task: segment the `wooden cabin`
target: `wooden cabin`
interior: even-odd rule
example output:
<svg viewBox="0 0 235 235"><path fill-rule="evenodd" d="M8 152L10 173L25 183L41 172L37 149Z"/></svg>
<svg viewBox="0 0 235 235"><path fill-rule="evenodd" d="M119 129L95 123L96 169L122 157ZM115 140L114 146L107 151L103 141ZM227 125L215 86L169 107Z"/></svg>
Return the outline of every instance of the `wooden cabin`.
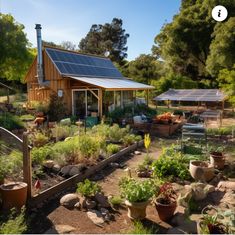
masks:
<svg viewBox="0 0 235 235"><path fill-rule="evenodd" d="M111 111L116 107L122 107L126 105L130 105L134 103L135 93L139 90L146 90L146 94L155 87L135 82L129 79L123 77L119 71L108 58L98 56L82 54L75 51L71 51L62 49L45 46L42 49L41 40L41 25L36 25L38 44L38 55L34 60L25 78L27 83L28 99L29 102L34 101L49 102L50 94L55 93L60 97L62 97L67 107L68 114L76 115L79 118L83 118L86 116L97 116L102 117L104 112Z"/></svg>

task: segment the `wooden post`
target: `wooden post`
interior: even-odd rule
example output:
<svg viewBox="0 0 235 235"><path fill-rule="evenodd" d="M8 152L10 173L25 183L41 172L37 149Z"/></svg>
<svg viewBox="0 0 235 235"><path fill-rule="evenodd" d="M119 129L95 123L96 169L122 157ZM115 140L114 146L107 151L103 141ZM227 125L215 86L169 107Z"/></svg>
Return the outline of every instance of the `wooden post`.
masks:
<svg viewBox="0 0 235 235"><path fill-rule="evenodd" d="M99 115L101 121L103 114L103 106L102 108L103 100L102 90L101 87L98 91L98 95L99 99L98 98L99 111Z"/></svg>
<svg viewBox="0 0 235 235"><path fill-rule="evenodd" d="M31 161L30 152L28 144L28 134L29 133L25 132L23 134L23 174L24 182L27 183L28 187L27 192L28 199L32 197L32 178Z"/></svg>
<svg viewBox="0 0 235 235"><path fill-rule="evenodd" d="M149 101L149 90L146 90L146 103L148 107Z"/></svg>
<svg viewBox="0 0 235 235"><path fill-rule="evenodd" d="M7 103L9 104L10 103L9 90L8 88L7 90Z"/></svg>

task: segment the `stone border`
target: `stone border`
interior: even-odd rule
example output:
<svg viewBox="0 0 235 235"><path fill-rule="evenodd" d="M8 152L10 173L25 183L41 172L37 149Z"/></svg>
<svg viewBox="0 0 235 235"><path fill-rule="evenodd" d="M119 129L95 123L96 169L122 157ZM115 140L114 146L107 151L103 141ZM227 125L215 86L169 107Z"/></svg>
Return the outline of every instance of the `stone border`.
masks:
<svg viewBox="0 0 235 235"><path fill-rule="evenodd" d="M63 181L56 185L49 188L30 198L27 203L29 207L33 207L41 203L46 200L50 199L52 197L68 188L75 186L78 182L80 182L84 180L95 173L95 172L99 171L108 165L109 163L114 162L118 160L124 155L134 151L135 150L139 147L143 146L144 142L144 140L142 140L138 142L119 151L119 152L100 162L96 165L89 168L83 173L77 174Z"/></svg>

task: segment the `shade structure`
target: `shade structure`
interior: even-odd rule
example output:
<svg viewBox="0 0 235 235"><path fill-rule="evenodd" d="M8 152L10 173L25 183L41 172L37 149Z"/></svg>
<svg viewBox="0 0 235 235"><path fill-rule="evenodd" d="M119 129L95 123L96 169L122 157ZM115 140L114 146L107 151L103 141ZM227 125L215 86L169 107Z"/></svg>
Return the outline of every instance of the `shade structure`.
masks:
<svg viewBox="0 0 235 235"><path fill-rule="evenodd" d="M140 83L124 78L107 78L81 77L76 77L72 76L71 78L82 82L102 88L103 88L106 90L145 90L154 89L154 87L149 85L147 85Z"/></svg>
<svg viewBox="0 0 235 235"><path fill-rule="evenodd" d="M219 102L224 101L227 97L223 92L218 89L169 89L169 90L154 98L153 100L158 101L163 101L167 100L174 101L195 101L200 102L198 101L207 102Z"/></svg>

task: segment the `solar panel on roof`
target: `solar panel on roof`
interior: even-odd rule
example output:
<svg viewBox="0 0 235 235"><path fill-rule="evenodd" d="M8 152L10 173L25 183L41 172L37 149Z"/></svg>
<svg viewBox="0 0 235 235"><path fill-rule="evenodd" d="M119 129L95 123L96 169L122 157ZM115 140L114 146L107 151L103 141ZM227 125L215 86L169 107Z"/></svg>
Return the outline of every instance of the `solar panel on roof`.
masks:
<svg viewBox="0 0 235 235"><path fill-rule="evenodd" d="M108 58L105 58L87 55L80 54L72 52L63 51L56 49L50 48L46 48L45 50L56 66L62 75L68 75L81 76L100 77L119 78L123 77L121 73L118 70Z"/></svg>

